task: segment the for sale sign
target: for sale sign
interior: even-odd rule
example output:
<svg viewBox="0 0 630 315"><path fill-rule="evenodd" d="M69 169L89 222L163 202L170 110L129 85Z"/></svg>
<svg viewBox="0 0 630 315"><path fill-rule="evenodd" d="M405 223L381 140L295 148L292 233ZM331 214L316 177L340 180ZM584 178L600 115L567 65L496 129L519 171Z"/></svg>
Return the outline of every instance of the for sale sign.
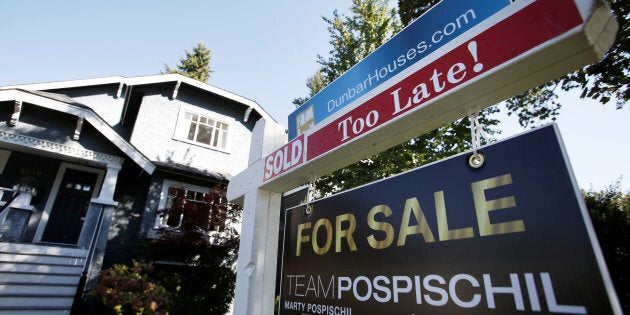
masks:
<svg viewBox="0 0 630 315"><path fill-rule="evenodd" d="M586 210L572 175L555 124L484 148L487 163L479 169L469 168L467 155L461 155L315 202L309 215L303 206L286 210L284 249L282 264L280 314L519 314L530 313L553 314L608 314L621 312Z"/></svg>

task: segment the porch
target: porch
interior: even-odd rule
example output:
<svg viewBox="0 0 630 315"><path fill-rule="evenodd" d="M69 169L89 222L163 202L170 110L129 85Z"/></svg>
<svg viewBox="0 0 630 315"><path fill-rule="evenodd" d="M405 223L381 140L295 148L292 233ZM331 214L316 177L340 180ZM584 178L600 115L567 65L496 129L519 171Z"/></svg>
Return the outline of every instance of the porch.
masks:
<svg viewBox="0 0 630 315"><path fill-rule="evenodd" d="M87 279L97 279L106 238L100 236L101 226L110 224L105 217L113 211L114 203L104 203L96 199L91 199L88 204L85 218L76 244L59 244L34 241L29 230L29 222L41 220L41 216L34 206L30 205L30 200L36 192L30 188L18 187L8 188L0 187L0 268L0 314L69 314L76 299L82 297Z"/></svg>

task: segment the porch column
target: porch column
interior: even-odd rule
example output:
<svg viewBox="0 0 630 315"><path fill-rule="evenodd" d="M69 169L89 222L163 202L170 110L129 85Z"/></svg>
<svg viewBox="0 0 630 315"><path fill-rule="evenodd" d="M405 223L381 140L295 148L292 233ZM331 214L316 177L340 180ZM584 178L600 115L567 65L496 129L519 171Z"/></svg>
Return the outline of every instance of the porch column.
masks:
<svg viewBox="0 0 630 315"><path fill-rule="evenodd" d="M113 201L114 194L117 182L118 174L122 167L122 165L117 163L107 163L107 169L100 192L99 196L92 202L105 202L105 203Z"/></svg>

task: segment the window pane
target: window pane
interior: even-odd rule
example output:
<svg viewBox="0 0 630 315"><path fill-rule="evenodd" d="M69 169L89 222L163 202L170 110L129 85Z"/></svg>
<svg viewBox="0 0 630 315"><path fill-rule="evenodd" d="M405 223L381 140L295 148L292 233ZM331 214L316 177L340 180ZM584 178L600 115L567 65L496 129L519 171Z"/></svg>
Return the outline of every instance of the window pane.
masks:
<svg viewBox="0 0 630 315"><path fill-rule="evenodd" d="M193 122L197 122L198 120L198 115L196 114L192 114L192 120Z"/></svg>
<svg viewBox="0 0 630 315"><path fill-rule="evenodd" d="M227 140L227 132L221 132L220 146L218 146L222 149L224 149L226 148Z"/></svg>
<svg viewBox="0 0 630 315"><path fill-rule="evenodd" d="M173 202L174 196L169 195L166 200L165 204L165 208L168 209L172 207L173 206Z"/></svg>
<svg viewBox="0 0 630 315"><path fill-rule="evenodd" d="M210 144L213 130L213 128L209 126L205 125L199 125L199 130L198 132L196 141L205 144Z"/></svg>
<svg viewBox="0 0 630 315"><path fill-rule="evenodd" d="M193 191L188 190L186 193L186 199L190 200L194 200L195 196L195 192Z"/></svg>
<svg viewBox="0 0 630 315"><path fill-rule="evenodd" d="M192 113L188 112L185 112L184 119L191 120L192 116Z"/></svg>
<svg viewBox="0 0 630 315"><path fill-rule="evenodd" d="M193 122L192 124L191 122L189 129L187 139L189 140L193 140L194 142L195 138L196 128L197 124Z"/></svg>
<svg viewBox="0 0 630 315"><path fill-rule="evenodd" d="M207 119L208 121L207 117L203 117L203 115L200 119L200 123L203 124L207 124Z"/></svg>

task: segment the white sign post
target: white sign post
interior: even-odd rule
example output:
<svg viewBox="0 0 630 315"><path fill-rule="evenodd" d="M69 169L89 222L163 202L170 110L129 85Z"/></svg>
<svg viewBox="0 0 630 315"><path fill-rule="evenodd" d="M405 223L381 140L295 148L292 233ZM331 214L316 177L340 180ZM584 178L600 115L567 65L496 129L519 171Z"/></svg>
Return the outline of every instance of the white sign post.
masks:
<svg viewBox="0 0 630 315"><path fill-rule="evenodd" d="M468 112L492 105L528 89L598 60L613 43L618 26L607 6L598 0L518 0L501 10L389 79L315 125L287 144L283 126L260 121L255 127L251 150L249 168L232 179L228 188L228 200L245 202L238 264L234 314L272 314L275 294L280 194L307 182L314 177L322 176L462 117ZM397 54L390 57L397 61Z"/></svg>
<svg viewBox="0 0 630 315"><path fill-rule="evenodd" d="M238 179L232 181L229 186L230 192L228 198L242 204L244 209L243 213L237 270L237 281L233 314L272 314L274 308L276 272L280 213L280 203L281 193L260 189L258 179L262 178L262 158L287 141L284 126L263 120L259 120L254 128L249 161L250 167L238 175Z"/></svg>

